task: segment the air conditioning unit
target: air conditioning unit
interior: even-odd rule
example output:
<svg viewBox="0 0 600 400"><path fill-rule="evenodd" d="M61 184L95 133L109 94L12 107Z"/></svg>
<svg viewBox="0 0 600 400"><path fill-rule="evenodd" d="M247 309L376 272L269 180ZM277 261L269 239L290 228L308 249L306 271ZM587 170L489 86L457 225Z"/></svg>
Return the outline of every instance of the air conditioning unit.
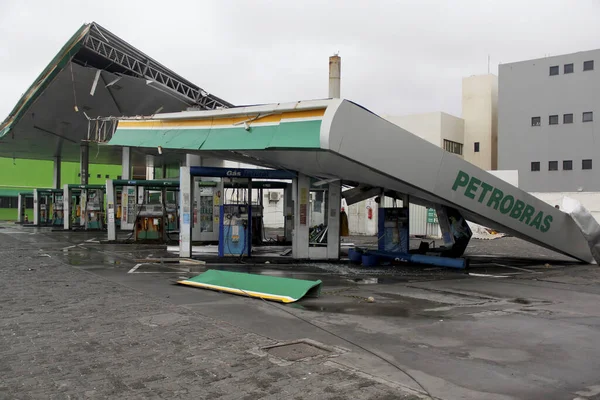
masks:
<svg viewBox="0 0 600 400"><path fill-rule="evenodd" d="M280 193L278 192L270 192L269 195L269 201L273 201L275 202L279 201L280 197Z"/></svg>

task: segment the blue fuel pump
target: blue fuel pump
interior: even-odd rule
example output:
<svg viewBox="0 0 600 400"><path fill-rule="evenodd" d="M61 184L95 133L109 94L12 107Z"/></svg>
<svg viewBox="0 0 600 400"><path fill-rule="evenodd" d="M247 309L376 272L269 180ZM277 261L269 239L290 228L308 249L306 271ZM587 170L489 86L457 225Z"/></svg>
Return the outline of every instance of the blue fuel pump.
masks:
<svg viewBox="0 0 600 400"><path fill-rule="evenodd" d="M228 256L249 256L251 253L252 233L251 220L251 209L248 205L232 204L225 204L220 206L219 239L218 251L219 257Z"/></svg>
<svg viewBox="0 0 600 400"><path fill-rule="evenodd" d="M378 250L381 251L401 253L408 253L409 249L409 208L379 208L378 221Z"/></svg>

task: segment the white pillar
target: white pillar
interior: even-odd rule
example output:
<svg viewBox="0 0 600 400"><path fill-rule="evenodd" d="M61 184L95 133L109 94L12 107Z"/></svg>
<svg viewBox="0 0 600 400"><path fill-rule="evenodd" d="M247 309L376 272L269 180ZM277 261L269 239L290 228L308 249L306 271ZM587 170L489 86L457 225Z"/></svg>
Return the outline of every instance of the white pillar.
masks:
<svg viewBox="0 0 600 400"><path fill-rule="evenodd" d="M24 195L20 193L18 195L18 209L17 222L20 223L20 224L24 222L24 205L25 202Z"/></svg>
<svg viewBox="0 0 600 400"><path fill-rule="evenodd" d="M180 205L181 209L180 216L180 226L179 253L180 257L189 258L192 256L191 231L192 226L191 222L192 208L192 180L189 167L185 166L180 168Z"/></svg>
<svg viewBox="0 0 600 400"><path fill-rule="evenodd" d="M122 175L121 173L122 179L126 180L131 179L131 151L130 147L123 147L122 150Z"/></svg>
<svg viewBox="0 0 600 400"><path fill-rule="evenodd" d="M112 179L108 179L106 182L106 194L107 216L107 225L108 241L114 241L117 239L116 234L116 201L115 190Z"/></svg>
<svg viewBox="0 0 600 400"><path fill-rule="evenodd" d="M283 209L284 207L284 235L287 241L292 240L294 227L293 223L294 219L294 210L293 185L289 183L284 190Z"/></svg>
<svg viewBox="0 0 600 400"><path fill-rule="evenodd" d="M154 171L155 157L152 155L146 155L146 180L154 180L155 178L155 169Z"/></svg>
<svg viewBox="0 0 600 400"><path fill-rule="evenodd" d="M329 195L328 204L329 210L324 210L327 214L327 224L328 228L327 237L327 259L339 259L340 251L340 220L341 198L341 182L337 181L329 184L328 197Z"/></svg>
<svg viewBox="0 0 600 400"><path fill-rule="evenodd" d="M293 180L293 184L294 214L294 230L292 238L292 256L296 259L309 259L309 232L310 182L310 177L298 173L298 177Z"/></svg>
<svg viewBox="0 0 600 400"><path fill-rule="evenodd" d="M69 230L71 227L71 209L70 211L71 203L71 193L69 189L68 184L63 185L63 218L64 222L63 225L65 230Z"/></svg>
<svg viewBox="0 0 600 400"><path fill-rule="evenodd" d="M202 160L200 155L194 154L186 154L186 157L185 166L189 168L189 167L196 166L201 166L202 164Z"/></svg>
<svg viewBox="0 0 600 400"><path fill-rule="evenodd" d="M53 164L53 188L58 190L61 186L61 158L59 155L58 157L54 157Z"/></svg>
<svg viewBox="0 0 600 400"><path fill-rule="evenodd" d="M134 221L132 221L133 217L129 215L129 212L135 213L135 211L128 207L129 196L137 196L131 191L135 188L126 186L122 187L121 196L121 221L120 230L132 230L134 226ZM126 180L131 179L131 151L130 147L122 147L122 168L121 179Z"/></svg>
<svg viewBox="0 0 600 400"><path fill-rule="evenodd" d="M89 167L89 148L88 143L82 143L80 146L80 182L83 186L88 184Z"/></svg>
<svg viewBox="0 0 600 400"><path fill-rule="evenodd" d="M37 190L38 189L33 189L33 209L34 207L33 214L33 222L36 227L39 223L39 194Z"/></svg>

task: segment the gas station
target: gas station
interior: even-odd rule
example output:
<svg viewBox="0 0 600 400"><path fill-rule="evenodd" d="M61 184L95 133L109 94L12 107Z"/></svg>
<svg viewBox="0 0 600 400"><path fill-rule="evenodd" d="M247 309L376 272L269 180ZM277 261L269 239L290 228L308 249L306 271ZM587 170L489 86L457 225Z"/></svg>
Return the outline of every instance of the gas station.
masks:
<svg viewBox="0 0 600 400"><path fill-rule="evenodd" d="M411 251L406 241L409 202L436 210L445 243L434 255L449 258L461 258L472 236L466 220L504 232L585 262L592 261L590 247L578 224L568 215L389 122L357 104L339 98L339 89L330 93L331 99L236 107L183 79L96 23L83 25L49 64L0 127L0 156L54 160L54 188L34 188L34 226L61 226L67 229L107 231L108 241L116 241L119 229L137 241L178 241L180 257L192 257L194 244L219 243L218 254L251 257L257 244L266 243L263 226L263 198L260 185L279 185L284 191L283 219L285 223L283 241L291 244L290 258L301 260L340 260L340 218L342 198L349 205L368 198L392 198L397 206L390 209L379 207L378 253L362 254L377 259L405 260ZM122 164L121 179L108 179L105 185L87 185L90 156L95 163ZM61 161L80 161L80 184L60 184ZM155 170L169 166L180 168L178 180L154 180ZM323 220L312 222L309 204L312 198L324 205ZM140 167L145 169L144 177L132 173ZM433 250L425 248L419 251L431 254Z"/></svg>
<svg viewBox="0 0 600 400"><path fill-rule="evenodd" d="M599 393L597 380L599 273L593 262L600 261L599 226L586 210L569 211L547 203L488 172L394 124L361 105L340 97L339 86L325 98L266 104L236 106L185 79L96 23L84 24L56 55L0 126L0 157L52 161L52 172L35 183L18 182L18 225L0 223L0 237L5 244L2 269L5 318L6 383L0 391L14 396L85 395L100 397L216 397L331 398L590 398ZM442 238L410 234L415 205L425 207L440 228ZM345 211L365 201L369 237L353 234ZM499 232L503 239L486 241L474 236L467 221ZM96 173L96 165L118 166L109 173Z"/></svg>

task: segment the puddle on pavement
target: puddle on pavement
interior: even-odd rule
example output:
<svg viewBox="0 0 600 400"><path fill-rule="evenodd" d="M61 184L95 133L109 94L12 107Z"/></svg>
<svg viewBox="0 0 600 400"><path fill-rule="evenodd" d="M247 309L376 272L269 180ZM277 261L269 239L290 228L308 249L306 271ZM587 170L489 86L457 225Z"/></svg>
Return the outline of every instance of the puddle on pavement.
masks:
<svg viewBox="0 0 600 400"><path fill-rule="evenodd" d="M379 282L379 278L356 278L354 279L349 279L349 281L359 284L378 284Z"/></svg>
<svg viewBox="0 0 600 400"><path fill-rule="evenodd" d="M385 316L394 317L401 317L406 318L415 316L414 311L416 311L394 304L388 304L366 303L366 302L352 305L342 304L337 304L321 305L313 304L307 305L297 304L292 306L292 307L308 311L344 314L351 315Z"/></svg>
<svg viewBox="0 0 600 400"><path fill-rule="evenodd" d="M301 302L293 304L289 306L302 310L327 313L333 313L351 315L392 317L413 318L442 318L438 312L430 312L425 310L443 305L444 304L422 299L407 297L403 297L403 301L387 302L380 302L377 300L372 303L353 297L346 296L348 301L338 302L323 302L323 298L306 300Z"/></svg>

